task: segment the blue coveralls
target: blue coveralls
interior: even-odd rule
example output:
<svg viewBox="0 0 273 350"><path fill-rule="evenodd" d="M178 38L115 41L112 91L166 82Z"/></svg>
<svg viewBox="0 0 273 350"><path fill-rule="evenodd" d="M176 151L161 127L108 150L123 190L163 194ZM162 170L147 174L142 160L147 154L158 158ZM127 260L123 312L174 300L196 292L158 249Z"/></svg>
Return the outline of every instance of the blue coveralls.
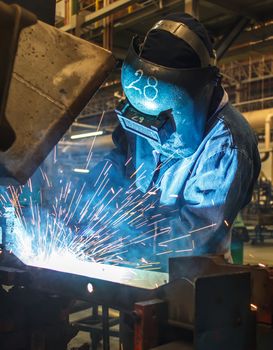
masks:
<svg viewBox="0 0 273 350"><path fill-rule="evenodd" d="M135 185L142 196L150 192L151 207L143 214L147 221L145 229L153 227L154 231L146 234L154 235L152 239L148 239L144 242L133 244L128 247L127 259L138 260L144 257L146 261L160 262L162 269L166 270L169 257L191 255L216 254L225 254L229 252L230 244L230 228L238 212L250 202L254 184L260 171L260 159L257 147L257 140L255 135L245 119L237 110L227 103L220 111L208 119L205 135L202 142L194 154L187 158L171 158L166 159L154 151L147 140L131 133L126 133L119 125L112 135L116 148L106 156L104 162L109 161L112 165L109 173L112 187L126 186L135 181ZM145 231L143 227L138 233Z"/></svg>

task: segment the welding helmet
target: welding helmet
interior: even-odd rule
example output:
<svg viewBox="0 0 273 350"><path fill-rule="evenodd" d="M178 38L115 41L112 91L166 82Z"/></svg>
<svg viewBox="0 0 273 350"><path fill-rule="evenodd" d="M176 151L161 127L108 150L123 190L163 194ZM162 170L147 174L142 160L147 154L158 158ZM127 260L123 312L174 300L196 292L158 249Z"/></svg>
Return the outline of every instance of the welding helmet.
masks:
<svg viewBox="0 0 273 350"><path fill-rule="evenodd" d="M164 31L187 43L198 56L201 66L192 68L174 68L158 64L144 58L141 55L146 38L142 44L137 36L132 41L122 67L121 80L126 99L116 110L121 124L124 129L147 139L152 146L160 152L169 156L171 152L176 152L178 156L186 157L191 155L198 147L204 135L205 126L209 107L214 88L219 78L219 71L215 64L215 57L211 57L205 45L198 35L183 23L167 19L157 22L148 33L155 31Z"/></svg>

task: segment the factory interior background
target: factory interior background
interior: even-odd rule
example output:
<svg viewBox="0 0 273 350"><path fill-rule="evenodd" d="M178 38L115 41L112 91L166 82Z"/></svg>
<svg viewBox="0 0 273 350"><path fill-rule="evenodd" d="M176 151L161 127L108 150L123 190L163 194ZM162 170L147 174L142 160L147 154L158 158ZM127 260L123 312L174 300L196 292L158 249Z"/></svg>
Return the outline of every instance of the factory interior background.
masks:
<svg viewBox="0 0 273 350"><path fill-rule="evenodd" d="M246 118L257 135L262 166L260 175L254 190L251 202L241 211L230 229L232 233L231 251L234 264L249 264L262 267L273 267L273 143L272 139L273 117L273 0L267 0L117 0L61 0L44 2L40 0L30 10L37 10L41 19L52 24L60 30L96 44L112 52L117 60L117 65L47 157L40 167L19 191L1 189L0 204L6 209L0 214L7 218L8 226L6 236L8 249L14 252L25 264L31 264L36 259L36 266L54 268L56 263L60 271L69 272L76 260L88 258L92 262L112 263L122 266L128 266L128 262L123 263L122 255L110 253L121 248L121 242L108 243L102 248L102 242L94 235L93 240L86 240L85 236L86 232L81 232L80 224L92 218L93 232L109 214L102 211L102 215L95 218L91 208L92 200L96 200L95 195L90 199L88 183L93 170L97 163L114 148L112 134L118 123L114 108L125 98L120 79L121 66L132 38L137 34L141 39L153 24L167 14L183 10L196 16L205 26L214 41L219 54L218 63L222 76L222 82L231 102ZM78 320L88 317L91 310L79 307L70 313L70 322L76 322L81 331L68 345L68 349L91 349L90 329ZM121 211L110 224L114 226L123 219L127 222L141 226L141 220L131 207L129 214ZM144 255L142 261L132 265L136 269L156 271L157 266L150 263ZM118 348L117 329L115 324L110 343L113 348ZM24 227L30 227L32 231L39 229L34 241ZM97 181L101 184L96 193L103 191L103 174L98 174ZM47 208L51 210L59 220L58 224L48 215ZM13 202L18 204L17 209L6 204L11 197ZM76 241L71 233L78 229L80 233ZM109 314L117 316L118 312L111 309ZM14 215L21 218L21 222L14 220ZM103 346L98 335L99 349ZM18 229L14 239L14 226ZM100 305L97 311L101 313Z"/></svg>

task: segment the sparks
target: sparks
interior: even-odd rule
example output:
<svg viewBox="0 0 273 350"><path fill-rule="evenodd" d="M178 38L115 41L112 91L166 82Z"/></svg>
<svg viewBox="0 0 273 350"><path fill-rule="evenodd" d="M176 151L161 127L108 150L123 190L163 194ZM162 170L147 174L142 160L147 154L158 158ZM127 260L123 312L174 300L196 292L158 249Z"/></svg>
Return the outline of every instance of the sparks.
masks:
<svg viewBox="0 0 273 350"><path fill-rule="evenodd" d="M192 249L184 249L182 250L178 250L174 251L177 253L181 253L184 252L182 253L187 252L191 252L194 250Z"/></svg>
<svg viewBox="0 0 273 350"><path fill-rule="evenodd" d="M104 263L150 269L160 269L160 262L151 262L151 257L139 257L133 262L127 260L132 246L142 247L142 252L152 245L156 247L156 238L160 236L165 239L159 246L166 248L164 252L154 253L154 257L158 255L171 254L173 250L167 250L169 242L179 240L191 236L190 233L173 239L168 239L171 228L166 226L167 219L160 214L151 215L151 211L155 208L160 208L160 199L156 196L159 190L154 185L146 194L140 194L136 185L137 180L145 179L146 173L142 163L131 176L132 179L137 173L137 179L133 179L128 189L116 188L111 178L111 171L113 164L109 161L105 161L103 168L90 185L82 180L78 186L72 179L65 180L65 176L55 181L53 176L49 176L41 167L40 172L43 182L43 188L52 199L51 203L43 203L43 191L40 190L39 198L35 199L35 184L32 178L27 184L18 188L10 187L7 195L0 194L0 202L13 206L14 226L11 249L26 264L55 268L63 271L70 268L73 263L89 262ZM95 143L94 137L86 161L86 166L80 169L87 173L92 156ZM20 197L26 190L27 194L28 205L23 207L20 202ZM158 169L168 163L172 156L157 167ZM199 231L217 225L213 224L191 232ZM57 161L57 150L54 149L54 165ZM104 114L103 112L98 126L99 130ZM125 165L129 164L132 158L128 158ZM92 174L92 165L89 170ZM177 194L170 195L176 198Z"/></svg>
<svg viewBox="0 0 273 350"><path fill-rule="evenodd" d="M251 303L250 305L251 307L251 311L257 311L258 309L258 307L254 304Z"/></svg>
<svg viewBox="0 0 273 350"><path fill-rule="evenodd" d="M162 252L156 254L157 256L162 255L169 254L173 252L173 250L170 250Z"/></svg>

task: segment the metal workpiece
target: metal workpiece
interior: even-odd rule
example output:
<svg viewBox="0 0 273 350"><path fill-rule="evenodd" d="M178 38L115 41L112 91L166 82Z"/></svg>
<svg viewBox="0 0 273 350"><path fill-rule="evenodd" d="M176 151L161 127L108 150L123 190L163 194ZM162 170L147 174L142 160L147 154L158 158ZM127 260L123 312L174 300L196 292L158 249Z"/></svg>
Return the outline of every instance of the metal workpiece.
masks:
<svg viewBox="0 0 273 350"><path fill-rule="evenodd" d="M69 272L59 271L53 270L39 266L28 266L24 264L11 253L5 251L0 257L0 280L4 284L9 284L13 285L18 283L22 285L26 284L29 288L38 290L44 293L55 294L86 301L101 305L106 305L115 309L127 311L132 311L134 307L135 302L139 301L148 300L155 297L158 287L167 283L167 274L151 271L147 271L89 262L79 263L75 268L75 262L69 266ZM13 273L15 271L19 272L20 276L24 276L24 281ZM9 276L6 271L10 272Z"/></svg>
<svg viewBox="0 0 273 350"><path fill-rule="evenodd" d="M251 345L253 340L248 334L255 334L252 328L250 305L250 273L235 269L230 273L223 272L224 268L212 274L204 272L197 276L196 271L187 270L187 276L174 275L172 269L172 278L169 282L162 280L162 284L149 289L149 277L154 281L163 277L160 273L152 271L139 271L138 277L132 273L135 269L117 268L131 276L130 281L118 276L114 271L116 267L91 263L88 276L52 270L39 267L25 266L21 268L27 274L26 287L44 294L61 296L66 298L83 300L96 305L102 305L119 310L130 318L135 330L135 348L144 350L177 340L191 340L194 350L217 350L222 349L247 350L256 349ZM185 262L189 260L188 266L193 265L195 257L183 258ZM0 276L6 276L6 266L5 269L0 268ZM13 266L18 268L14 257L10 254L13 261ZM6 258L4 266L11 265ZM176 268L180 265L178 260Z"/></svg>
<svg viewBox="0 0 273 350"><path fill-rule="evenodd" d="M232 274L217 274L209 276L200 276L194 279L192 283L188 280L182 279L170 282L168 285L162 287L165 295L161 299L167 301L168 307L168 328L165 336L169 341L179 339L179 334L185 334L185 339L191 339L195 350L202 350L207 349L211 350L224 349L224 350L237 349L245 350L256 349L252 347L253 339L249 336L254 329L254 325L251 321L250 300L250 274L246 272L236 272ZM173 334L172 340L168 338L170 334Z"/></svg>
<svg viewBox="0 0 273 350"><path fill-rule="evenodd" d="M258 266L227 264L222 256L196 256L194 257L187 257L171 258L169 265L169 277L170 281L175 280L183 276L183 277L191 280L203 275L209 276L221 273L228 275L240 272L249 272L251 279L251 302L258 307L257 316L259 319L259 312L265 313L266 309L268 313L273 313L273 290L272 286L273 276L273 272L272 268L266 268Z"/></svg>
<svg viewBox="0 0 273 350"><path fill-rule="evenodd" d="M220 348L224 350L235 349L253 350L256 349L255 336L256 325L255 320L252 316L250 306L251 295L250 280L250 274L247 272L237 272L233 274L218 276L208 276L203 279L197 281L196 292L195 307L196 313L194 325L195 327L195 337L194 341L196 350L202 350L207 348L211 350L216 350Z"/></svg>
<svg viewBox="0 0 273 350"><path fill-rule="evenodd" d="M146 288L138 283L134 287L134 283L128 284L123 284L120 282L112 281L107 278L109 274L106 268L104 274L100 275L100 277L96 276L96 271L94 271L94 277L92 277L92 270L90 270L90 277L82 276L70 273L65 273L51 270L32 267L27 267L28 273L32 281L31 285L42 292L52 293L89 302L100 305L104 305L122 311L129 312L133 311L136 302L155 298L158 290L158 289L155 285L153 289ZM158 274L155 272L151 272L151 274ZM145 277L145 273L141 276ZM122 269L127 270L127 268Z"/></svg>
<svg viewBox="0 0 273 350"><path fill-rule="evenodd" d="M151 290L159 287L167 283L168 283L168 274L163 272L149 271L142 268L138 269L105 264L97 263L89 261L81 261L75 259L69 264L67 263L61 266L53 263L44 262L43 264L36 263L33 260L33 267L35 267L63 272L68 272L71 274L87 277L94 279L102 280L126 286Z"/></svg>
<svg viewBox="0 0 273 350"><path fill-rule="evenodd" d="M0 150L4 151L9 148L14 141L15 137L14 131L9 124L6 118L5 113L10 83L12 75L13 67L18 45L18 42L21 30L26 27L32 25L37 22L35 15L14 4L10 6L0 1L0 52L5 54L0 56L0 131Z"/></svg>
<svg viewBox="0 0 273 350"><path fill-rule="evenodd" d="M251 298L250 302L255 310L257 322L259 322L273 326L273 268L250 265L241 265L227 264L222 256L212 256L210 257L201 256L197 257L189 257L171 258L169 264L169 280L171 281L176 280L183 276L185 278L192 280L202 275L213 276L216 274L225 274L229 275L235 272L247 272L250 274L251 282Z"/></svg>
<svg viewBox="0 0 273 350"><path fill-rule="evenodd" d="M61 31L38 20L36 24L22 30L20 37L17 54L15 61L6 109L6 119L15 134L15 140L7 150L0 152L0 184L23 184L33 173L60 139L106 78L115 65L115 60L110 52L100 47Z"/></svg>
<svg viewBox="0 0 273 350"><path fill-rule="evenodd" d="M141 302L136 303L133 315L135 319L134 344L134 350L150 349L158 345L161 341L162 334L164 322L168 317L168 307L167 302L159 299L152 299L152 300Z"/></svg>

